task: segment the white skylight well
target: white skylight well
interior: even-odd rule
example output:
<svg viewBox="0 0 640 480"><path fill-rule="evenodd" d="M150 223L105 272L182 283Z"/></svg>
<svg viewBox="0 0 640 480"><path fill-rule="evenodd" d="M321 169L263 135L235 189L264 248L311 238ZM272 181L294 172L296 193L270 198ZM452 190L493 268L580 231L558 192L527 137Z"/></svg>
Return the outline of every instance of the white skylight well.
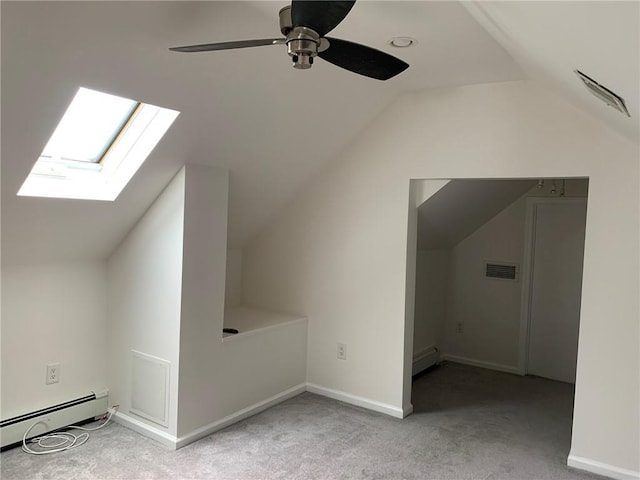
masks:
<svg viewBox="0 0 640 480"><path fill-rule="evenodd" d="M51 197L114 201L174 121L179 112L84 88L80 88L18 193L21 196Z"/></svg>

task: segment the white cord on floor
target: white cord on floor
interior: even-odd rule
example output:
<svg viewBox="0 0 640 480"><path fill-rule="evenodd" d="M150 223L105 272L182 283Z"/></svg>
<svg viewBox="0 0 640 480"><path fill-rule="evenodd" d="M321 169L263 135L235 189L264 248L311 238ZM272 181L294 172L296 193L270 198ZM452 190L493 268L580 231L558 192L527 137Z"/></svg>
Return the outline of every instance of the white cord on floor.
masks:
<svg viewBox="0 0 640 480"><path fill-rule="evenodd" d="M98 430L107 425L117 410L118 406L115 406L109 409L105 421L96 427L90 428L73 425L67 428L77 429L85 432L77 435L70 432L58 432L33 438L29 441L38 445L43 450L32 450L27 444L26 440L28 435L35 426L41 423L47 424L41 420L34 423L29 427L23 436L22 449L25 453L37 455L51 454L78 447L84 444L88 439L90 435L86 432ZM54 443L48 443L49 440L54 440Z"/></svg>

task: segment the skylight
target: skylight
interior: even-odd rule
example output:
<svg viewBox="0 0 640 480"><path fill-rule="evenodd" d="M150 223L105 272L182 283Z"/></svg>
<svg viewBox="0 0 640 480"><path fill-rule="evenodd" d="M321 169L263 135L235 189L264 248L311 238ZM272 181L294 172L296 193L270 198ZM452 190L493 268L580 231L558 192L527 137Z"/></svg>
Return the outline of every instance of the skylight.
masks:
<svg viewBox="0 0 640 480"><path fill-rule="evenodd" d="M68 108L17 195L29 196L103 200L114 201L174 121L179 112L80 87Z"/></svg>

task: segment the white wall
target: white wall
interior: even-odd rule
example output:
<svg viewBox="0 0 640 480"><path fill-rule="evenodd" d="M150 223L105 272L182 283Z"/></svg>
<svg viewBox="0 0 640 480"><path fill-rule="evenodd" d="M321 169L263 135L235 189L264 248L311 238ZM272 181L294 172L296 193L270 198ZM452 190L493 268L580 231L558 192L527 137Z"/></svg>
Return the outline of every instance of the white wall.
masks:
<svg viewBox="0 0 640 480"><path fill-rule="evenodd" d="M488 279L484 277L484 261L515 263L521 266L523 262L526 200L524 195L451 249L451 258L444 346L443 353L481 362L517 369L520 326L520 304L522 281L511 281ZM463 333L457 333L457 323L463 323Z"/></svg>
<svg viewBox="0 0 640 480"><path fill-rule="evenodd" d="M227 249L226 271L225 292L225 308L231 308L240 306L242 303L242 249Z"/></svg>
<svg viewBox="0 0 640 480"><path fill-rule="evenodd" d="M410 178L520 178L590 176L580 339L572 447L572 455L638 472L640 379L638 369L639 269L638 147L529 82L513 82L428 91L404 96L379 118L244 249L243 292L247 304L308 315L309 319L308 381L401 408L410 393L411 372L405 354L410 358L414 329L405 328L409 187ZM348 361L335 360L337 341L348 343ZM410 339L405 350L405 330Z"/></svg>
<svg viewBox="0 0 640 480"><path fill-rule="evenodd" d="M94 389L103 389L107 383L105 367L106 305L106 267L104 262L2 266L2 272L2 410L0 417L4 419L86 395ZM45 385L47 363L60 363L60 383Z"/></svg>
<svg viewBox="0 0 640 480"><path fill-rule="evenodd" d="M122 422L169 445L184 445L240 417L238 412L281 399L281 394L306 383L307 322L299 322L223 342L222 333L226 291L228 170L187 164L176 176L108 260L109 382L113 401L121 404ZM171 362L169 425L164 427L131 413L131 349Z"/></svg>
<svg viewBox="0 0 640 480"><path fill-rule="evenodd" d="M416 261L416 278L413 349L414 355L424 351L429 348L435 346L442 350L444 339L444 330L446 319L447 290L448 290L450 254L449 250L418 250Z"/></svg>
<svg viewBox="0 0 640 480"><path fill-rule="evenodd" d="M131 416L131 351L135 350L170 362L169 426L165 427L152 423L153 427L176 436L177 425L180 319L182 275L183 234L185 191L185 174L183 168L174 178L110 257L107 264L108 282L108 382L112 403L120 403L120 412ZM150 423L141 417L135 417L144 423Z"/></svg>
<svg viewBox="0 0 640 480"><path fill-rule="evenodd" d="M306 381L306 323L299 323L260 334L233 338L223 342L222 333L224 314L227 224L228 171L209 167L188 165L186 171L186 192L184 234L184 256L180 339L180 363L178 433L179 437L193 437L197 431L211 427L225 417L264 401Z"/></svg>
<svg viewBox="0 0 640 480"><path fill-rule="evenodd" d="M447 291L447 311L443 354L509 371L518 371L521 304L523 281L522 277L516 282L484 278L484 265L486 261L493 261L519 264L521 272L524 265L524 253L526 210L526 197L558 197L561 190L562 181L556 180L556 194L551 194L554 180L546 179L542 188L534 187L456 245L451 250L449 285ZM587 196L588 179L570 179L565 181L565 197ZM463 324L463 332L458 332L458 323Z"/></svg>
<svg viewBox="0 0 640 480"><path fill-rule="evenodd" d="M179 400L180 404L178 434L183 435L207 424L216 417L216 396L223 395L216 379L220 371L227 367L216 354L220 350L224 313L227 237L228 171L202 166L189 165L186 171L186 186L184 248L180 343L180 358L181 368Z"/></svg>
<svg viewBox="0 0 640 480"><path fill-rule="evenodd" d="M448 250L418 250L416 270L416 290L414 332L414 355L433 345L438 346L442 355L453 356L459 361L464 361L508 371L518 371L518 356L521 300L523 281L509 282L484 278L484 261L500 261L519 264L522 271L524 263L524 243L526 212L526 197L557 197L561 192L562 180L545 179L542 188L533 187L513 203L504 206L502 210L482 226ZM588 179L566 179L565 197L586 196L588 191ZM456 210L465 208L464 204L446 205L448 215L456 215ZM458 322L463 324L463 332L458 332ZM500 188L499 181L495 181L492 188ZM551 193L555 181L556 193Z"/></svg>

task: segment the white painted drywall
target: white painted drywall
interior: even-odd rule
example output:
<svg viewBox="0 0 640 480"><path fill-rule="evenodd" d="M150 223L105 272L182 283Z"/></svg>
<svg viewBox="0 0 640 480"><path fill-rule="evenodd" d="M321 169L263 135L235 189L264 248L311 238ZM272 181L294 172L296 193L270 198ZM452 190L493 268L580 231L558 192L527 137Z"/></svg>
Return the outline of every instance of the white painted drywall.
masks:
<svg viewBox="0 0 640 480"><path fill-rule="evenodd" d="M179 420L178 436L184 435L209 423L215 416L216 397L223 395L219 386L216 373L227 366L221 362L218 353L221 345L224 311L227 241L228 171L211 167L189 165L186 170L185 189L184 259L182 274L182 296L180 341Z"/></svg>
<svg viewBox="0 0 640 480"><path fill-rule="evenodd" d="M418 207L448 184L449 180L427 179L412 179L409 185L407 220L406 264L405 275L405 310L404 315L405 321L403 327L405 333L402 348L404 355L402 371L413 371L413 336L415 309L416 256L417 252L418 224ZM410 384L404 383L402 397L402 417L408 415L413 411Z"/></svg>
<svg viewBox="0 0 640 480"><path fill-rule="evenodd" d="M227 249L226 271L225 294L225 309L237 307L241 305L242 301L242 249Z"/></svg>
<svg viewBox="0 0 640 480"><path fill-rule="evenodd" d="M484 278L484 262L489 261L516 263L523 269L526 197L558 197L562 184L561 180L546 179L542 188L533 187L513 203L504 205L496 215L450 249L447 264L443 264L442 256L447 250L419 250L416 277L416 310L414 338L414 354L432 344L435 338L442 354L472 361L477 364L491 364L497 368L505 367L510 372L518 369L518 346L522 289L523 281L511 282ZM455 180L448 185L461 185L459 195L466 201L459 203L455 195L451 196L446 203L428 211L442 218L448 218L451 223L469 220L463 214L458 218L456 210L465 208L465 202L474 201L464 190L466 184L472 188L468 191L482 194L480 186L474 188L469 181L462 182ZM570 179L565 181L565 197L585 197L588 190L588 179ZM430 298L431 305L419 303L418 290ZM500 181L496 180L488 183L492 189L500 189ZM509 191L516 190L509 180L505 185ZM425 317L430 323L435 320L440 318L430 327L425 327ZM449 279L445 287L438 281L443 278ZM439 326L441 335L434 335L434 330ZM458 332L458 323L462 323L463 333ZM446 306L437 302L446 297ZM475 202L483 202L484 198L476 198ZM556 187L555 193L551 193L554 183ZM501 193L495 192L495 197L500 197Z"/></svg>
<svg viewBox="0 0 640 480"><path fill-rule="evenodd" d="M404 363L407 265L409 182L411 178L525 178L589 176L590 180L581 323L572 448L573 455L631 470L639 471L639 329L639 262L638 145L620 136L530 82L512 82L428 91L404 96L367 129L244 249L243 294L247 304L308 315L309 323L308 382L403 408L403 393L412 378ZM347 362L336 360L336 342L347 343L349 355Z"/></svg>
<svg viewBox="0 0 640 480"><path fill-rule="evenodd" d="M446 319L446 310L449 270L449 260L450 254L449 250L418 250L416 261L416 278L413 349L414 355L424 351L429 348L435 346L442 349L444 338L444 330Z"/></svg>
<svg viewBox="0 0 640 480"><path fill-rule="evenodd" d="M95 389L103 389L107 383L105 367L105 352L107 327L106 318L106 266L104 262L80 262L76 263L2 266L2 397L0 418L4 419L86 395ZM60 363L60 380L58 384L45 385L47 363Z"/></svg>
<svg viewBox="0 0 640 480"><path fill-rule="evenodd" d="M510 367L517 368L520 325L520 303L522 282L491 279L485 278L484 271L486 261L522 264L524 248L524 232L526 201L524 195L451 249L451 256L445 336L444 354ZM463 326L463 332L459 333L456 328L460 322Z"/></svg>
<svg viewBox="0 0 640 480"><path fill-rule="evenodd" d="M575 199L562 198L543 201L538 198L532 213L535 237L531 243L533 252L530 279L531 291L528 302L529 336L527 356L527 373L547 378L574 383L576 371L579 327L586 212L587 208L586 199Z"/></svg>
<svg viewBox="0 0 640 480"><path fill-rule="evenodd" d="M225 309L224 326L238 330L242 336L250 331L252 335L259 333L262 329L278 327L294 322L307 319L303 317L262 310L258 310L246 307L237 307L229 309ZM230 335L222 335L225 339L230 337L235 338L242 338L232 334Z"/></svg>
<svg viewBox="0 0 640 480"><path fill-rule="evenodd" d="M121 412L130 416L131 398L131 351L135 350L170 362L169 399L169 418L168 428L139 417L135 418L175 437L177 431L180 316L182 277L183 234L185 191L185 172L183 167L109 258L107 264L108 292L108 353L108 383L112 402L119 403Z"/></svg>
<svg viewBox="0 0 640 480"><path fill-rule="evenodd" d="M227 225L228 171L211 167L187 165L185 178L186 190L184 232L184 252L180 338L180 359L178 437L194 436L196 432L230 415L305 383L307 334L306 322L298 322L275 329L269 329L254 335L235 337L223 342L222 335L225 295L225 274L227 262Z"/></svg>
<svg viewBox="0 0 640 480"><path fill-rule="evenodd" d="M419 210L418 249L425 250L448 249L455 245L493 217L507 205L521 196L535 184L536 180L456 180L452 181L432 198L420 205Z"/></svg>

